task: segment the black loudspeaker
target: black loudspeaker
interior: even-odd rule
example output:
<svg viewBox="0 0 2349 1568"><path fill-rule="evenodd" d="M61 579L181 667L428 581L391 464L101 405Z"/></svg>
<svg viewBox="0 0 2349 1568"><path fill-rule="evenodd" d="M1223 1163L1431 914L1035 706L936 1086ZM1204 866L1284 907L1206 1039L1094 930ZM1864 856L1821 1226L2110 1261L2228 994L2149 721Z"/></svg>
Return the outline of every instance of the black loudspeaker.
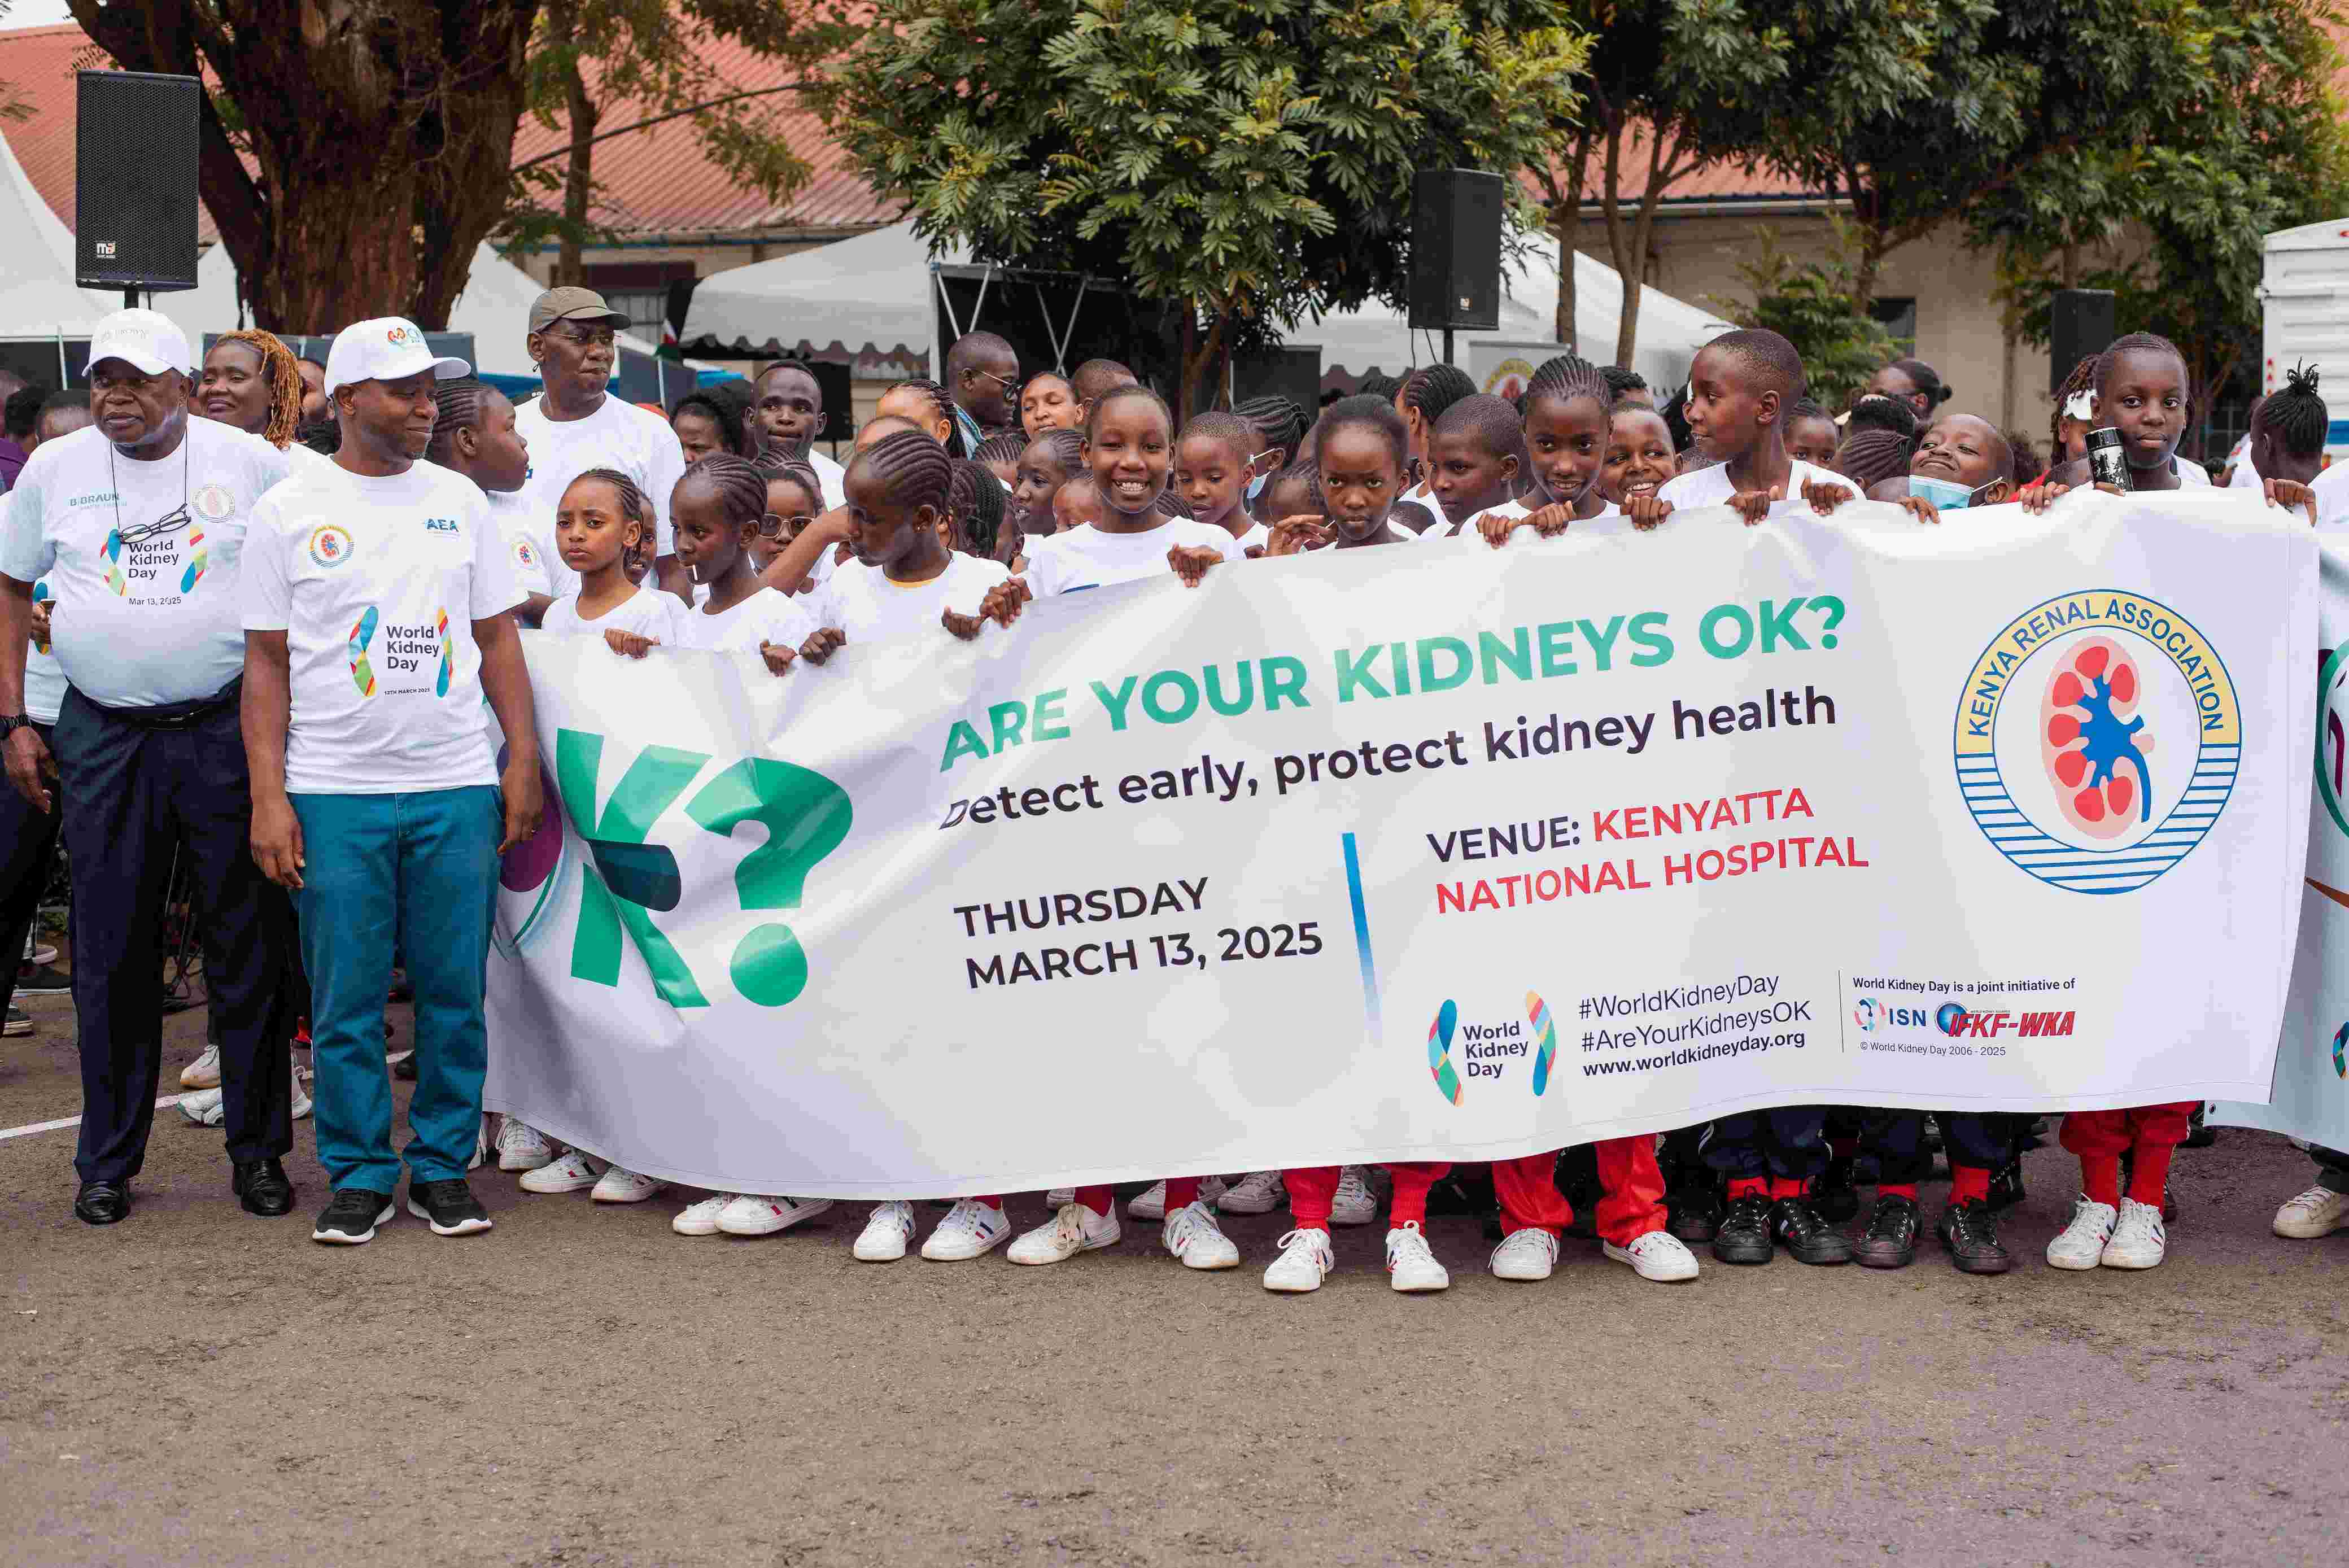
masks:
<svg viewBox="0 0 2349 1568"><path fill-rule="evenodd" d="M85 287L171 291L196 287L198 177L202 83L196 77L88 70L78 73L76 216L77 282Z"/></svg>
<svg viewBox="0 0 2349 1568"><path fill-rule="evenodd" d="M1500 298L1500 250L1506 190L1501 176L1474 170L1420 170L1414 177L1409 325L1414 329L1498 329Z"/></svg>
<svg viewBox="0 0 2349 1568"><path fill-rule="evenodd" d="M2116 294L2110 290L2058 290L2052 297L2050 335L2050 394L2059 389L2081 359L2102 353L2116 336Z"/></svg>
<svg viewBox="0 0 2349 1568"><path fill-rule="evenodd" d="M1278 394L1297 404L1309 426L1319 417L1322 349L1318 346L1278 348L1235 356L1232 369L1232 387L1235 405Z"/></svg>

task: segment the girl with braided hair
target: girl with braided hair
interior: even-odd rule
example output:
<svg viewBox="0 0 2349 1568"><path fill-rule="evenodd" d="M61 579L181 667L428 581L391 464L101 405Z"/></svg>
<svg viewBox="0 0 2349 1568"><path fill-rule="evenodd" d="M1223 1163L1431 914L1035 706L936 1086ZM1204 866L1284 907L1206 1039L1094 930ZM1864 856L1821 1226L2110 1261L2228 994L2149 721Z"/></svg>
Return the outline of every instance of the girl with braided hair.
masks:
<svg viewBox="0 0 2349 1568"><path fill-rule="evenodd" d="M1394 396L1397 411L1404 418L1411 440L1410 474L1414 477L1414 486L1402 499L1419 503L1434 512L1437 504L1425 480L1430 459L1429 445L1435 421L1454 404L1477 390L1466 374L1448 363L1436 363L1413 371Z"/></svg>
<svg viewBox="0 0 2349 1568"><path fill-rule="evenodd" d="M895 431L852 459L843 479L854 560L840 568L807 599L814 626L800 646L804 661L827 672L823 678L854 679L874 669L878 645L936 636L941 626L967 638L978 632L977 612L989 591L1010 576L1004 565L949 547L943 534L958 477L994 483L983 470L948 458L938 443L916 431ZM1010 1237L1010 1226L1000 1193L957 1199L920 1250L931 1261L967 1261L985 1254ZM852 1250L860 1262L902 1260L918 1229L911 1202L892 1201L874 1205Z"/></svg>
<svg viewBox="0 0 2349 1568"><path fill-rule="evenodd" d="M957 461L953 499L954 530L948 543L957 551L986 560L993 559L1002 531L1007 500L1005 487L987 467L975 461Z"/></svg>
<svg viewBox="0 0 2349 1568"><path fill-rule="evenodd" d="M2055 467L2085 457L2086 437L2095 419L2095 377L2098 356L2083 356L2057 389L2050 426L2051 443L2048 470L2038 477L2042 480L2051 476Z"/></svg>
<svg viewBox="0 0 2349 1568"><path fill-rule="evenodd" d="M1029 439L1036 438L1050 428L1078 429L1083 425L1084 411L1071 383L1061 376L1044 371L1031 377L1020 390L1019 407L1020 428Z"/></svg>
<svg viewBox="0 0 2349 1568"><path fill-rule="evenodd" d="M521 624L536 627L554 598L556 548L552 519L534 519L523 494L531 472L529 453L511 402L494 387L471 375L435 384L436 420L425 457L471 480L484 493L526 602L514 612Z"/></svg>
<svg viewBox="0 0 2349 1568"><path fill-rule="evenodd" d="M2330 413L2318 390L2317 367L2297 365L2287 374L2285 388L2261 398L2251 418L2247 460L2239 465L2233 482L2237 488L2263 489L2263 480L2282 480L2303 485L2312 485L2323 469Z"/></svg>
<svg viewBox="0 0 2349 1568"><path fill-rule="evenodd" d="M672 493L669 510L678 561L697 589L707 588L707 599L679 618L679 645L706 651L759 653L775 676L785 674L812 625L794 597L768 587L753 567L751 552L768 516L766 476L747 459L719 453L690 465ZM686 542L690 516L691 543Z"/></svg>
<svg viewBox="0 0 2349 1568"><path fill-rule="evenodd" d="M1004 431L988 438L972 455L971 459L984 466L998 478L1006 492L1013 488L1019 459L1030 442L1030 436L1019 431Z"/></svg>
<svg viewBox="0 0 2349 1568"><path fill-rule="evenodd" d="M758 456L744 411L733 399L712 388L686 393L670 407L669 420L688 465L714 453L723 453L750 459Z"/></svg>
<svg viewBox="0 0 2349 1568"><path fill-rule="evenodd" d="M1026 446L1016 467L1004 539L999 541L996 558L1006 562L1016 573L1024 564L1025 541L1057 532L1053 502L1061 487L1083 469L1083 437L1076 430L1049 428Z"/></svg>
<svg viewBox="0 0 2349 1568"><path fill-rule="evenodd" d="M950 458L967 457L954 415L956 408L946 387L927 379L910 379L898 382L884 394L876 405L876 417L893 416L905 418L934 438Z"/></svg>
<svg viewBox="0 0 2349 1568"><path fill-rule="evenodd" d="M1534 510L1520 518L1485 512L1475 531L1494 548L1506 544L1519 528L1530 526L1539 537L1553 537L1578 523L1591 525L1621 515L1596 484L1609 446L1611 397L1606 378L1598 366L1573 355L1555 356L1537 368L1518 401L1522 439L1534 488L1525 500ZM1602 531L1629 526L1619 522Z"/></svg>
<svg viewBox="0 0 2349 1568"><path fill-rule="evenodd" d="M768 515L761 521L760 542L752 554L762 581L779 587L767 573L782 554L823 512L820 475L811 463L789 459L772 467L761 467L766 479ZM834 551L823 551L801 580L781 589L791 593L806 593L830 575L838 563Z"/></svg>

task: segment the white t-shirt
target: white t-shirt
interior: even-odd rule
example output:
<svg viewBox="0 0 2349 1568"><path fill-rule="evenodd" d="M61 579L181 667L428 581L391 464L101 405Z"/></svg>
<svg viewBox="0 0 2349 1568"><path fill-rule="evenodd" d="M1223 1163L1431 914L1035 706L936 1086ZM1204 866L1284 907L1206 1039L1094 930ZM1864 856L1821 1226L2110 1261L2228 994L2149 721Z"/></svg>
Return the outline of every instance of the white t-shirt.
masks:
<svg viewBox="0 0 2349 1568"><path fill-rule="evenodd" d="M2240 438L2229 454L2226 462L2231 469L2228 488L2258 490L2261 488L2261 477L2257 472L2251 458L2251 438L2248 433Z"/></svg>
<svg viewBox="0 0 2349 1568"><path fill-rule="evenodd" d="M1268 550L1270 532L1268 525L1257 521L1243 534L1237 536L1237 542L1242 556L1250 549Z"/></svg>
<svg viewBox="0 0 2349 1568"><path fill-rule="evenodd" d="M1213 548L1226 561L1244 560L1240 541L1223 528L1185 519L1167 519L1147 531L1127 533L1109 533L1089 523L1029 542L1024 577L1036 596L1041 598L1138 580L1170 571L1166 556L1175 546Z"/></svg>
<svg viewBox="0 0 2349 1568"><path fill-rule="evenodd" d="M56 723L68 682L57 658L36 639L28 639L24 681L25 713L41 724ZM46 579L34 585L33 597L36 603L54 599Z"/></svg>
<svg viewBox="0 0 2349 1568"><path fill-rule="evenodd" d="M667 646L681 643L675 624L688 612L675 596L652 586L639 584L632 595L601 615L591 619L581 616L577 593L559 599L546 609L540 630L555 636L599 635L606 630L617 630L650 638Z"/></svg>
<svg viewBox="0 0 2349 1568"><path fill-rule="evenodd" d="M770 588L759 588L730 611L714 615L700 608L678 613L673 623L677 647L706 651L757 653L762 643L798 648L817 627L807 613L805 596L788 595Z"/></svg>
<svg viewBox="0 0 2349 1568"><path fill-rule="evenodd" d="M1663 484L1658 492L1660 498L1670 502L1676 511L1725 504L1736 491L1725 464L1715 464L1680 475ZM1791 470L1785 487L1785 498L1799 502L1805 484L1814 481L1844 490L1854 499L1864 499L1863 493L1851 480L1833 471L1798 459L1791 459Z"/></svg>
<svg viewBox="0 0 2349 1568"><path fill-rule="evenodd" d="M506 553L519 590L524 594L554 594L551 565L560 565L559 559L542 552L542 547L533 531L526 491L484 492L502 547Z"/></svg>
<svg viewBox="0 0 2349 1568"><path fill-rule="evenodd" d="M1455 525L1449 521L1438 503L1430 503L1429 510L1433 512L1436 521L1424 531L1411 535L1415 541L1427 542L1475 533L1475 521L1485 515L1496 515L1507 518L1521 518L1530 515L1530 509L1516 499L1510 499L1497 505L1479 511L1464 524Z"/></svg>
<svg viewBox="0 0 2349 1568"><path fill-rule="evenodd" d="M2174 459L2181 482L2181 489L2211 488L2211 481L2208 472L2193 460L2176 456Z"/></svg>
<svg viewBox="0 0 2349 1568"><path fill-rule="evenodd" d="M820 488L820 499L824 511L834 511L845 505L843 480L844 469L843 465L816 450L811 445L805 459L816 474Z"/></svg>
<svg viewBox="0 0 2349 1568"><path fill-rule="evenodd" d="M1571 521L1564 533L1552 537L1568 540L1615 536L1635 532L1629 518L1612 501L1603 501L1601 511L1591 519ZM1511 546L1540 540L1541 536L1529 528L1514 529L1507 543ZM1481 533L1468 531L1455 537L1483 542Z"/></svg>
<svg viewBox="0 0 2349 1568"><path fill-rule="evenodd" d="M92 701L107 707L144 707L193 701L213 696L241 674L244 663L237 582L249 519L261 497L287 477L290 459L268 442L215 421L191 418L180 449L154 461L122 458L96 425L40 444L1 504L7 513L0 532L0 573L26 583L47 579L56 601L54 650L68 681Z"/></svg>
<svg viewBox="0 0 2349 1568"><path fill-rule="evenodd" d="M670 497L686 467L681 447L666 419L608 393L594 413L582 419L558 422L547 418L543 397L525 402L516 408L516 428L528 443L530 471L520 495L525 499L533 535L557 597L578 592L578 577L562 562L554 542L555 519L564 491L582 471L605 467L627 474L648 501L656 516L657 556L674 552L669 513Z"/></svg>
<svg viewBox="0 0 2349 1568"><path fill-rule="evenodd" d="M2349 522L2349 461L2335 463L2321 471L2310 484L2317 503L2319 525Z"/></svg>
<svg viewBox="0 0 2349 1568"><path fill-rule="evenodd" d="M908 584L893 583L881 569L856 561L838 569L823 586L800 600L817 626L844 632L849 648L899 637L941 633L941 616L947 609L963 615L974 615L989 590L1011 575L1004 564L954 552L944 573L926 582Z"/></svg>
<svg viewBox="0 0 2349 1568"><path fill-rule="evenodd" d="M420 792L496 783L473 622L512 609L523 598L484 495L470 480L425 460L397 476L364 478L339 468L299 476L271 492L255 510L242 591L243 628L287 633L291 696L285 779L288 792L353 795Z"/></svg>

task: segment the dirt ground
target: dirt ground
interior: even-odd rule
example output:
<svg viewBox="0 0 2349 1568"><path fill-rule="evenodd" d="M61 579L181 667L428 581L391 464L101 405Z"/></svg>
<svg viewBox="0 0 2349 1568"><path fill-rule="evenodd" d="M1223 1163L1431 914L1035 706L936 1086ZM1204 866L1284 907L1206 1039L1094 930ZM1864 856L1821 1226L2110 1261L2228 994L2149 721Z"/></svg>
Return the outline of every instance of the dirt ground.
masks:
<svg viewBox="0 0 2349 1568"><path fill-rule="evenodd" d="M1245 1264L1220 1275L1185 1272L1138 1223L1118 1248L1051 1269L852 1261L861 1204L777 1238L685 1240L670 1233L671 1197L625 1209L521 1193L512 1176L476 1175L496 1230L443 1241L404 1215L369 1247L328 1250L305 1239L326 1192L301 1124L296 1218L254 1220L232 1202L219 1136L164 1109L129 1222L98 1231L72 1220L71 1130L0 1140L0 1534L10 1563L2338 1563L2349 1559L2349 1233L2315 1243L2275 1240L2267 1221L2311 1169L2282 1140L2238 1130L2179 1158L2170 1262L2152 1274L2061 1274L2039 1260L2067 1209L2070 1160L2052 1148L2029 1158L2030 1197L2006 1228L2023 1265L2002 1279L1961 1277L1930 1246L1905 1273L1714 1265L1690 1285L1649 1285L1576 1241L1547 1284L1495 1283L1475 1221L1438 1219L1431 1237L1456 1280L1444 1296L1401 1298L1385 1288L1375 1229L1339 1233L1340 1271L1316 1296L1276 1298L1257 1284L1284 1221L1232 1221ZM78 1111L67 1001L29 999L40 1033L0 1045L0 1130ZM166 1090L201 1047L201 1010L172 1019ZM1044 1217L1033 1193L1013 1202L1021 1225Z"/></svg>

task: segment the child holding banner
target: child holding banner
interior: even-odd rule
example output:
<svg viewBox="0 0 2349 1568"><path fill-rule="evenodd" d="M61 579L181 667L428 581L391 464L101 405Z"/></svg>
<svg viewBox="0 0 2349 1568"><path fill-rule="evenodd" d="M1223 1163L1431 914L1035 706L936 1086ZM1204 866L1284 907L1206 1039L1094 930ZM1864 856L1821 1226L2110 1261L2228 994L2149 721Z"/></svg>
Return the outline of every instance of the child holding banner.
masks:
<svg viewBox="0 0 2349 1568"><path fill-rule="evenodd" d="M1166 486L1174 445L1171 413L1154 392L1129 383L1105 390L1091 402L1084 435L1084 459L1105 515L1101 520L1030 542L1025 571L988 589L978 615L1009 628L1030 600L1143 579L1173 566L1191 582L1217 561L1244 559L1237 540L1225 528L1162 514L1157 506ZM1007 1254L1015 1264L1052 1264L1115 1243L1122 1234L1108 1184L1078 1188L1051 1222L1019 1237ZM1188 1267L1212 1270L1237 1266L1240 1256L1200 1197L1197 1175L1166 1179L1164 1245Z"/></svg>
<svg viewBox="0 0 2349 1568"><path fill-rule="evenodd" d="M1807 380L1798 354L1787 338L1765 328L1733 330L1709 342L1693 360L1685 408L1697 455L1708 463L1668 480L1653 497L1635 500L1625 508L1637 525L1653 526L1676 510L1725 504L1739 511L1749 524L1761 521L1774 502L1799 495L1812 483L1859 493L1847 479L1790 456L1784 438L1787 415L1805 394Z"/></svg>

